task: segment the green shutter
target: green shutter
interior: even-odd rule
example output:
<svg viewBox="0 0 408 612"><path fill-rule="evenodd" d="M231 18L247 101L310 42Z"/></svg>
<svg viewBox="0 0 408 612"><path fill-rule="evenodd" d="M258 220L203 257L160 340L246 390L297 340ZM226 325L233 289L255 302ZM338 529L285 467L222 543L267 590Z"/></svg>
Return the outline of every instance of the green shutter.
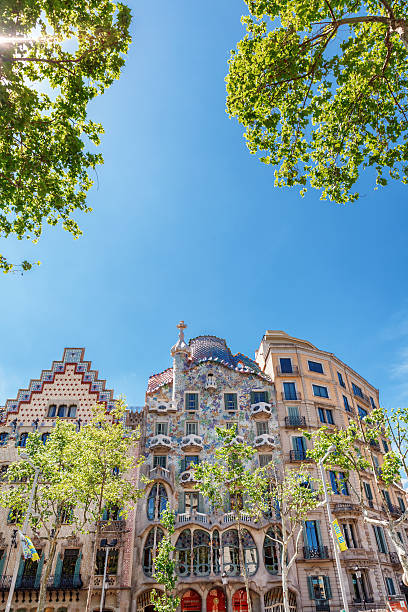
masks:
<svg viewBox="0 0 408 612"><path fill-rule="evenodd" d="M266 403L269 403L269 394L268 390L265 390L265 399Z"/></svg>
<svg viewBox="0 0 408 612"><path fill-rule="evenodd" d="M54 578L54 587L58 587L60 583L61 576L63 563L62 558L60 553L58 553L57 556Z"/></svg>
<svg viewBox="0 0 408 612"><path fill-rule="evenodd" d="M203 513L204 513L205 509L204 508L204 501L203 497L201 493L199 493L198 498L198 512Z"/></svg>
<svg viewBox="0 0 408 612"><path fill-rule="evenodd" d="M250 398L251 404L254 404L255 402L255 394L252 390L250 393Z"/></svg>
<svg viewBox="0 0 408 612"><path fill-rule="evenodd" d="M25 563L25 559L21 556L21 552L20 555L20 559L18 571L17 576L16 585L17 589L20 585L21 580L24 570Z"/></svg>
<svg viewBox="0 0 408 612"><path fill-rule="evenodd" d="M330 599L332 598L332 594L331 589L330 580L329 576L323 576L324 583L326 596L326 599Z"/></svg>
<svg viewBox="0 0 408 612"><path fill-rule="evenodd" d="M41 576L44 562L44 553L42 553L40 559L39 558L37 569L35 581L35 588L38 588L40 585Z"/></svg>
<svg viewBox="0 0 408 612"><path fill-rule="evenodd" d="M317 538L319 546L323 546L323 542L320 527L320 520L316 520L316 526Z"/></svg>
<svg viewBox="0 0 408 612"><path fill-rule="evenodd" d="M309 575L307 578L309 592L309 596L311 600L315 600L314 593L312 579L311 575L310 577Z"/></svg>
<svg viewBox="0 0 408 612"><path fill-rule="evenodd" d="M82 557L82 552L81 550L76 561L74 573L74 577L73 586L75 587L79 587L80 585L80 568Z"/></svg>
<svg viewBox="0 0 408 612"><path fill-rule="evenodd" d="M108 511L107 507L104 507L102 515L102 520L108 520Z"/></svg>
<svg viewBox="0 0 408 612"><path fill-rule="evenodd" d="M298 418L299 416L299 410L298 406L288 406L287 408L289 417Z"/></svg>
<svg viewBox="0 0 408 612"><path fill-rule="evenodd" d="M7 555L6 554L6 550L3 550L3 552L2 556L0 560L0 576L2 575L5 561Z"/></svg>
<svg viewBox="0 0 408 612"><path fill-rule="evenodd" d="M185 492L181 492L179 493L178 504L178 513L181 514L185 512Z"/></svg>

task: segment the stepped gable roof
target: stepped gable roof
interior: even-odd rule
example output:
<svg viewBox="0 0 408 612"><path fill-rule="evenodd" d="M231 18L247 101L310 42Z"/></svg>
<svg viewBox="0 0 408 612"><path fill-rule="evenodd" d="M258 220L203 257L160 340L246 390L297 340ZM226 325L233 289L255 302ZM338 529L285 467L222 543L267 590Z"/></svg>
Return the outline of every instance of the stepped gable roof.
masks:
<svg viewBox="0 0 408 612"><path fill-rule="evenodd" d="M34 393L41 393L46 385L54 382L56 376L65 373L67 365L75 365L75 373L82 374L82 382L89 384L89 393L96 393L96 402L105 404L108 411L114 408L113 390L105 389L106 381L98 379L98 371L92 370L90 361L84 361L85 348L65 348L64 351L62 361L54 361L50 370L43 370L39 379L31 380L27 389L19 389L16 399L8 399L4 407L0 407L0 421L6 421L8 413L18 413L21 404L30 402Z"/></svg>
<svg viewBox="0 0 408 612"><path fill-rule="evenodd" d="M207 335L193 338L189 340L190 354L187 360L187 370L191 369L200 363L207 362L212 362L245 374L254 374L269 381L269 377L261 371L257 363L241 353L232 354L224 339L215 336ZM163 386L172 382L173 378L173 370L170 368L162 372L150 377L148 383L147 394L151 393Z"/></svg>

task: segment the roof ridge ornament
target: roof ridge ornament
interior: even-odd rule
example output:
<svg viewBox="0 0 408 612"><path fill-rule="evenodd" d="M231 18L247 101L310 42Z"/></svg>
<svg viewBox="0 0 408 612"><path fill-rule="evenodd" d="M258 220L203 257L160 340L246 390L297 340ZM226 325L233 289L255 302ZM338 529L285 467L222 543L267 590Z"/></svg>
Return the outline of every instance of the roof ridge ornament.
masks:
<svg viewBox="0 0 408 612"><path fill-rule="evenodd" d="M172 347L171 351L172 357L177 353L182 353L189 354L191 351L190 347L186 343L184 337L184 330L188 327L183 320L178 323L177 327L179 330L179 335L177 343Z"/></svg>

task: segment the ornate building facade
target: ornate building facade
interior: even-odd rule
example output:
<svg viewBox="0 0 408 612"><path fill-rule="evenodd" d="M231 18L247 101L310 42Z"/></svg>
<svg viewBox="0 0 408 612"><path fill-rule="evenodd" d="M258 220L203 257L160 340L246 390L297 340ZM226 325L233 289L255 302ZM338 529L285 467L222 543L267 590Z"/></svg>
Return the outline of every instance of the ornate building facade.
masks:
<svg viewBox="0 0 408 612"><path fill-rule="evenodd" d="M106 381L99 379L98 372L92 369L91 362L84 360L84 349L72 349L66 348L62 360L54 362L49 370L44 370L38 380L31 380L28 388L19 390L16 399L7 401L1 412L0 429L0 477L5 474L8 464L17 460L19 451L24 449L29 431L39 430L45 444L57 417L72 422L79 428L87 423L91 417L91 409L96 403L104 404L109 411L114 405L113 391L106 388ZM95 536L91 534L73 534L68 519L67 524L63 526L56 557L47 588L47 612L76 612L85 608L91 569L92 546ZM125 520L120 516L104 516L101 522L102 534L100 539L105 538L111 543L116 539L116 545L110 549L108 567L109 575L104 608L124 612L130 609L131 593L131 581L133 570L133 552L135 516L132 511ZM20 560L15 593L12 608L21 612L35 611L44 556L48 551L48 544L45 538L35 536L30 532L30 536L40 556L40 562ZM7 510L0 508L0 609L4 611L17 554L17 528ZM100 551L97 556L97 564L93 587L92 610L98 609L101 596L104 553ZM140 424L140 413L130 411L127 416L127 427L134 428ZM136 485L138 474L134 472L133 477Z"/></svg>

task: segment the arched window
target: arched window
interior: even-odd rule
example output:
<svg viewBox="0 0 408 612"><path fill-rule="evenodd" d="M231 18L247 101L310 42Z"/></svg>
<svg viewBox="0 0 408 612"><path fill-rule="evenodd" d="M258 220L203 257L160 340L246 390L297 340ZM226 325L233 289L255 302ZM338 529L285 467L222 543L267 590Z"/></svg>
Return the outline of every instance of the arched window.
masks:
<svg viewBox="0 0 408 612"><path fill-rule="evenodd" d="M279 570L280 552L281 547L278 542L270 538L281 537L280 530L272 528L269 528L265 535L263 547L263 554L265 566L269 573L273 574L277 574Z"/></svg>
<svg viewBox="0 0 408 612"><path fill-rule="evenodd" d="M189 529L184 529L181 533L178 538L176 544L176 569L177 573L181 576L189 576L191 572L191 533Z"/></svg>
<svg viewBox="0 0 408 612"><path fill-rule="evenodd" d="M153 527L149 533L144 546L143 551L143 570L146 576L152 576L153 570L153 562L155 555L157 551L157 546L160 542L164 534L161 528L157 527Z"/></svg>
<svg viewBox="0 0 408 612"><path fill-rule="evenodd" d="M65 417L66 415L67 406L65 405L60 405L58 408L57 416L60 417Z"/></svg>
<svg viewBox="0 0 408 612"><path fill-rule="evenodd" d="M48 417L50 417L51 418L56 416L56 412L57 408L56 405L50 405L48 411Z"/></svg>
<svg viewBox="0 0 408 612"><path fill-rule="evenodd" d="M199 576L204 576L209 575L211 566L210 555L210 535L206 531L200 530L195 530L193 533L193 567L194 575Z"/></svg>
<svg viewBox="0 0 408 612"><path fill-rule="evenodd" d="M214 530L212 537L212 567L214 575L220 574L220 536L218 530Z"/></svg>
<svg viewBox="0 0 408 612"><path fill-rule="evenodd" d="M73 405L69 406L67 416L70 418L74 418L76 415L77 407L76 405Z"/></svg>
<svg viewBox="0 0 408 612"><path fill-rule="evenodd" d="M2 446L6 444L7 443L8 435L6 432L2 432L1 434L0 432L0 446Z"/></svg>
<svg viewBox="0 0 408 612"><path fill-rule="evenodd" d="M18 446L23 447L25 447L27 442L28 437L28 433L26 432L25 432L20 435L18 443Z"/></svg>
<svg viewBox="0 0 408 612"><path fill-rule="evenodd" d="M152 520L160 518L162 513L167 507L168 498L167 493L165 487L161 484L155 484L150 491L148 498L147 505L147 516L149 520Z"/></svg>
<svg viewBox="0 0 408 612"><path fill-rule="evenodd" d="M50 435L50 434L48 431L47 433L43 433L41 436L41 439L44 445L45 445Z"/></svg>
<svg viewBox="0 0 408 612"><path fill-rule="evenodd" d="M240 575L239 550L238 530L232 529L222 534L222 540L224 567L226 573L233 576ZM245 564L248 575L252 575L255 574L258 568L258 552L254 541L249 532L243 528L242 533L243 554Z"/></svg>

